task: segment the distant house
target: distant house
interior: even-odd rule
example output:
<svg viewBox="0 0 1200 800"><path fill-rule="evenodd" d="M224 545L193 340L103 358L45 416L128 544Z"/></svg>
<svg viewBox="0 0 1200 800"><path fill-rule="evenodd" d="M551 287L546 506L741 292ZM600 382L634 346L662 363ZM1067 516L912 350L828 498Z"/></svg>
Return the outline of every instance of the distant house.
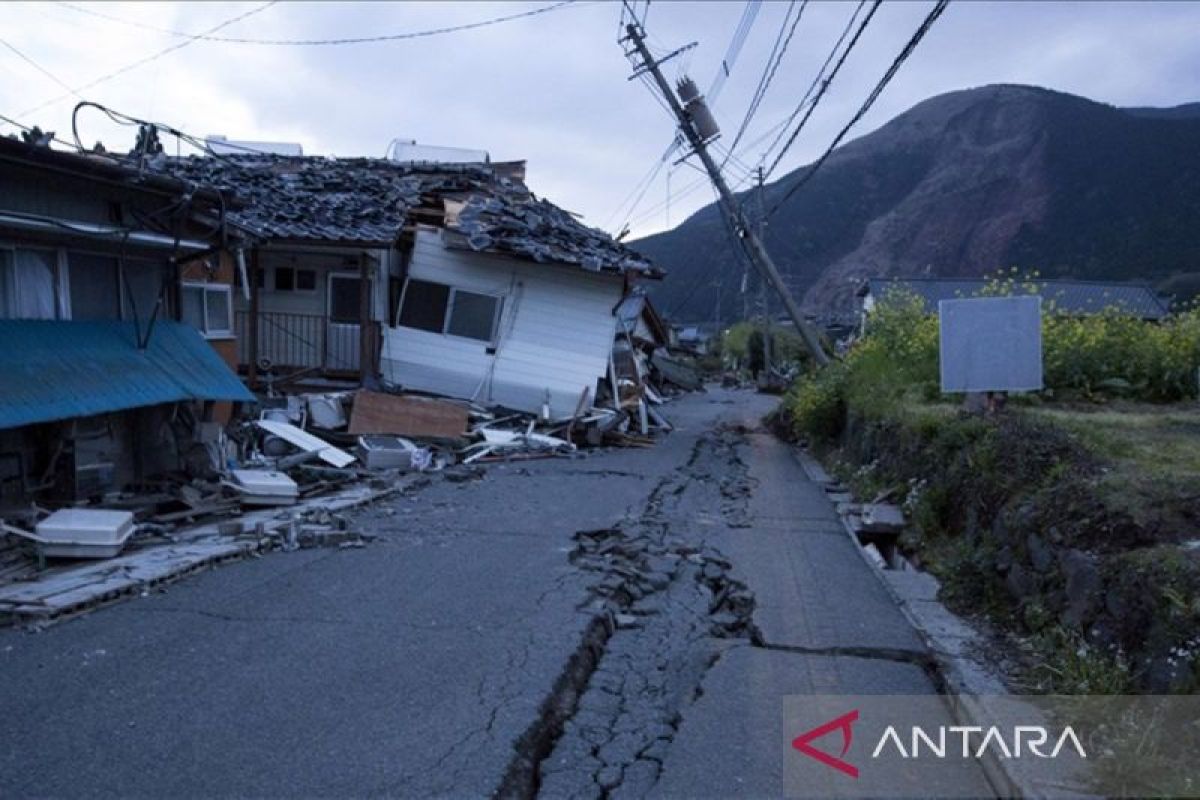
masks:
<svg viewBox="0 0 1200 800"><path fill-rule="evenodd" d="M1019 294L1038 294L1057 311L1072 315L1096 314L1108 309L1114 309L1148 320L1158 320L1169 313L1169 304L1147 285L1138 283L1112 283L1050 279L1035 280L1036 290L1022 282L1012 290ZM920 297L929 312L936 313L939 300L976 297L990 284L990 280L965 278L871 278L862 283L857 292L864 320L892 291Z"/></svg>
<svg viewBox="0 0 1200 800"><path fill-rule="evenodd" d="M228 365L233 362L231 290L232 263L221 254L224 243L231 241L220 212L229 199L216 192L126 165L103 155L80 155L21 140L0 137L0 505L50 495L71 501L120 489L156 473L178 468L194 442L190 421L216 418L219 401L246 402L255 400Z"/></svg>
<svg viewBox="0 0 1200 800"><path fill-rule="evenodd" d="M719 330L713 325L677 325L672 327L672 344L678 348L702 355L707 353L711 341L720 335Z"/></svg>

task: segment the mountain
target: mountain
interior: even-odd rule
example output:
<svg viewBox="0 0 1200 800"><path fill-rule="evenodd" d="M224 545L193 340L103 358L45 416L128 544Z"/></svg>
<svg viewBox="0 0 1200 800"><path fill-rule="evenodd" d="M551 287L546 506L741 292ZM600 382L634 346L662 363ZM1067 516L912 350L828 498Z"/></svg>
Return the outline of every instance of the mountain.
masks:
<svg viewBox="0 0 1200 800"><path fill-rule="evenodd" d="M1031 86L995 85L938 95L917 105L876 130L839 148L810 182L800 189L770 219L765 242L786 280L807 309L819 312L850 308L856 281L869 276L977 276L1012 266L1047 276L1119 281L1140 279L1190 292L1200 285L1200 102L1169 109L1121 109L1076 96ZM719 300L723 319L733 319L741 310L741 267L715 203L698 211L674 229L631 243L669 272L665 282L652 290L659 306L681 320L712 319ZM804 166L765 187L765 204L770 209L808 169Z"/></svg>

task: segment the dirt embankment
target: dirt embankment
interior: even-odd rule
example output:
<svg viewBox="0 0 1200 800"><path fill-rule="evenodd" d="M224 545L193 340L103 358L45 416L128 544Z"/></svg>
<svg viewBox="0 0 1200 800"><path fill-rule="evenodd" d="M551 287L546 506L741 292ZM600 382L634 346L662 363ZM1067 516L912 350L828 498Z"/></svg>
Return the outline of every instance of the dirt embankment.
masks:
<svg viewBox="0 0 1200 800"><path fill-rule="evenodd" d="M1116 470L1067 431L1016 409L994 420L953 414L923 414L879 420L849 414L837 441L810 443L865 493L889 489L903 501L912 525L902 542L913 558L943 580L945 600L962 611L985 613L1031 641L1045 669L1043 689L1094 693L1130 691L1191 692L1200 687L1200 549L1186 541L1200 518L1200 495L1149 475L1138 478Z"/></svg>

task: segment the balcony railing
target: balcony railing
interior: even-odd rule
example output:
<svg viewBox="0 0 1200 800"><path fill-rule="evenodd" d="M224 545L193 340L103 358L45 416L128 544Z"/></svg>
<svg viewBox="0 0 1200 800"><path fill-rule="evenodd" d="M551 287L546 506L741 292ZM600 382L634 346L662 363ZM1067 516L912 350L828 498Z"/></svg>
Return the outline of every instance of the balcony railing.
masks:
<svg viewBox="0 0 1200 800"><path fill-rule="evenodd" d="M239 364L243 366L262 359L269 359L274 368L290 371L315 368L328 373L357 373L361 367L359 325L333 322L325 315L272 312L259 312L258 341L257 353L251 355L250 311L237 311L235 315L235 331L237 335ZM380 329L378 322L371 322L369 348L372 355L379 351Z"/></svg>

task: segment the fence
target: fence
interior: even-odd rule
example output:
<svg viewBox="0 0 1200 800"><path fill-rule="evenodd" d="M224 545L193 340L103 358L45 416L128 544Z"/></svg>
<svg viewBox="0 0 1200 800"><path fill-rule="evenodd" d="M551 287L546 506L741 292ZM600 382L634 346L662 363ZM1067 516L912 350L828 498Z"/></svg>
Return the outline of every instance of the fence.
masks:
<svg viewBox="0 0 1200 800"><path fill-rule="evenodd" d="M273 312L259 312L258 348L256 354L251 355L250 311L238 311L235 316L235 331L237 335L239 365L248 365L252 360L269 359L274 368L287 370L316 369L329 373L358 372L360 364L360 346L359 325L332 323L326 315ZM378 350L380 338L379 323L371 322L369 346L371 354Z"/></svg>

